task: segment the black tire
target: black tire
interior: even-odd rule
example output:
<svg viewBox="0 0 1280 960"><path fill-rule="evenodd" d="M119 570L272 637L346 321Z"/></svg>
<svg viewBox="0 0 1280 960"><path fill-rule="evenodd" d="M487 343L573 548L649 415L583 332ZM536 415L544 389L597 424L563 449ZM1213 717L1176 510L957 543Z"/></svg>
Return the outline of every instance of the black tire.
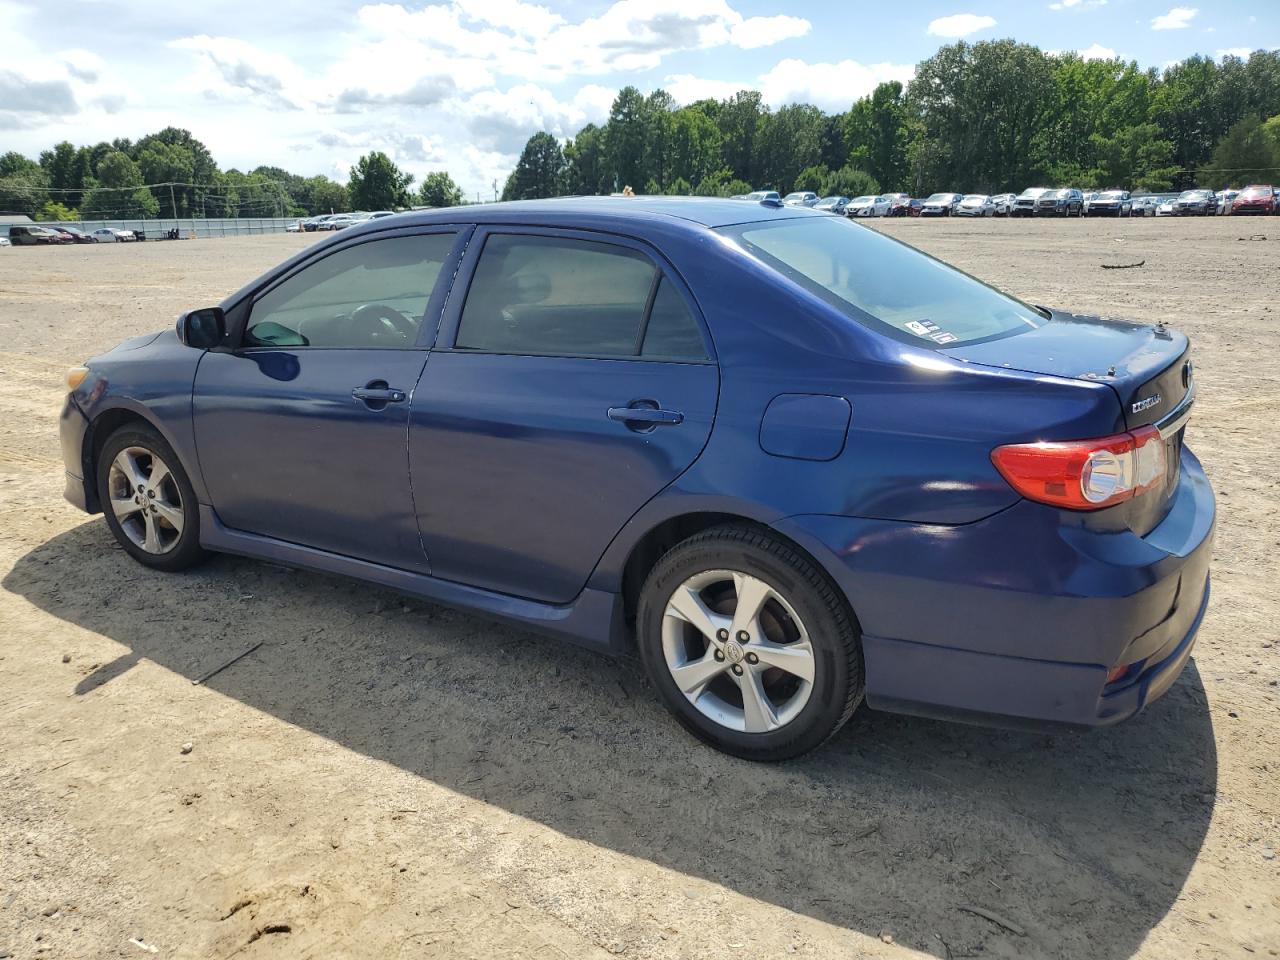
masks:
<svg viewBox="0 0 1280 960"><path fill-rule="evenodd" d="M643 665L669 710L690 733L718 749L741 758L758 761L782 761L818 747L837 732L861 702L865 687L860 629L843 596L817 564L765 530L743 524L715 527L685 540L663 556L649 573L640 595L637 619L637 641ZM807 700L792 719L767 732L749 733L720 724L694 706L674 680L664 650L664 621L668 603L676 589L701 573L724 570L741 572L762 581L791 607L808 637L813 656L813 677ZM796 679L779 670L783 685ZM716 682L733 680L724 672ZM701 635L690 627L694 641ZM783 610L783 619L794 624Z"/></svg>
<svg viewBox="0 0 1280 960"><path fill-rule="evenodd" d="M190 567L206 559L209 554L199 544L199 515L196 497L185 469L173 449L154 428L140 424L131 424L122 427L110 435L105 442L95 464L95 481L99 499L108 526L116 540L129 555L143 565L166 572L176 572ZM139 545L125 529L112 506L111 468L118 455L129 448L138 448L160 459L168 468L173 487L166 480L161 484L169 490L169 503L175 487L180 500L182 528L161 552L152 552ZM171 525L166 528L171 533L175 530ZM126 522L134 522L127 517Z"/></svg>

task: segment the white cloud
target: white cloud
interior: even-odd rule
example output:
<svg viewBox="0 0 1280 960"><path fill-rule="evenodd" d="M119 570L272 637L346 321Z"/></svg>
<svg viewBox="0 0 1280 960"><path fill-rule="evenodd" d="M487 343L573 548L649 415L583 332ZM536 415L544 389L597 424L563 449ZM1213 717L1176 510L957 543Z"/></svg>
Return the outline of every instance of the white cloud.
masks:
<svg viewBox="0 0 1280 960"><path fill-rule="evenodd" d="M1168 13L1152 18L1151 25L1152 30L1169 30L1186 28L1198 13L1198 8L1182 7L1174 7Z"/></svg>
<svg viewBox="0 0 1280 960"><path fill-rule="evenodd" d="M256 100L271 107L287 109L303 109L313 105L315 94L305 73L287 57L263 50L245 41L233 38L199 35L172 41L169 46L174 49L193 51L201 56L201 64L196 73L184 81L185 89L218 98Z"/></svg>
<svg viewBox="0 0 1280 960"><path fill-rule="evenodd" d="M1219 49L1215 51L1216 58L1220 59L1229 56L1233 56L1243 60L1247 60L1255 49L1248 47L1234 47L1232 48Z"/></svg>
<svg viewBox="0 0 1280 960"><path fill-rule="evenodd" d="M783 40L806 36L811 30L810 22L802 18L784 15L765 17L754 17L745 19L729 28L732 45L745 49L753 49L772 45Z"/></svg>
<svg viewBox="0 0 1280 960"><path fill-rule="evenodd" d="M1105 47L1096 42L1088 47L1078 51L1081 58L1086 61L1093 60L1109 60L1116 59L1117 55L1116 51L1111 48Z"/></svg>
<svg viewBox="0 0 1280 960"><path fill-rule="evenodd" d="M703 78L690 74L680 74L665 77L662 86L679 104L686 105L701 99L711 99L722 100L731 97L739 91L754 86L749 82L723 81Z"/></svg>
<svg viewBox="0 0 1280 960"><path fill-rule="evenodd" d="M1056 11L1067 9L1076 8L1087 9L1100 7L1106 5L1109 0L1061 0L1061 2L1054 2L1049 4L1049 9Z"/></svg>
<svg viewBox="0 0 1280 960"><path fill-rule="evenodd" d="M533 84L522 84L503 91L494 89L480 92L456 106L456 111L473 135L474 142L483 147L511 154L518 153L529 136L543 129L561 139L568 138L588 122L601 124L606 120L616 91L593 85L581 87L570 101L561 101L546 89Z"/></svg>
<svg viewBox="0 0 1280 960"><path fill-rule="evenodd" d="M774 107L800 102L811 103L828 111L845 110L857 99L872 92L879 83L897 79L905 85L914 76L915 66L884 63L865 65L852 60L844 60L837 63L810 63L796 59L784 59L758 79L758 86L765 102Z"/></svg>
<svg viewBox="0 0 1280 960"><path fill-rule="evenodd" d="M650 70L675 53L725 47L756 49L807 34L812 29L808 20L792 16L746 17L724 0L618 0L598 15L573 23L543 7L516 0L456 0L448 4L432 4L413 11L398 3L380 3L361 7L357 16L366 36L374 43L402 42L416 45L421 52L417 61L442 55L449 59L471 60L487 65L493 72L529 80L558 80L573 76Z"/></svg>
<svg viewBox="0 0 1280 960"><path fill-rule="evenodd" d="M927 32L931 35L947 38L961 38L980 31L995 26L997 22L993 17L968 13L962 13L935 19L928 24Z"/></svg>

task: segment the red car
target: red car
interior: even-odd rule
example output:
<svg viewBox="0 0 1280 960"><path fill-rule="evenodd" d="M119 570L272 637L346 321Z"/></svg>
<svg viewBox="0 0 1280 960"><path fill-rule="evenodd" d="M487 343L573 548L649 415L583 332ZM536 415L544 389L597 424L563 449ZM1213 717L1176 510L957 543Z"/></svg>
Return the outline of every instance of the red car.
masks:
<svg viewBox="0 0 1280 960"><path fill-rule="evenodd" d="M1275 214L1277 210L1276 198L1274 188L1270 185L1250 185L1241 191L1232 204L1231 214Z"/></svg>

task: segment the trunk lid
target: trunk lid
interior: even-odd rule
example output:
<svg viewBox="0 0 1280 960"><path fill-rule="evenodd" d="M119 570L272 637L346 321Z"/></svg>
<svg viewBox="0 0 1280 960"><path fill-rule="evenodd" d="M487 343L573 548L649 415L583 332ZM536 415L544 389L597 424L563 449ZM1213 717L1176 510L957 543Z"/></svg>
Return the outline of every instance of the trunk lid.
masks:
<svg viewBox="0 0 1280 960"><path fill-rule="evenodd" d="M1119 431L1157 422L1178 406L1191 386L1188 338L1183 333L1157 326L1053 311L1050 323L1006 338L944 350L948 355L973 363L1043 375L1106 383L1116 392L1123 416L1117 425Z"/></svg>
<svg viewBox="0 0 1280 960"><path fill-rule="evenodd" d="M1050 323L1006 338L945 350L948 355L973 363L1042 375L1106 383L1116 392L1120 408L1115 433L1162 421L1186 401L1193 388L1193 372L1187 336L1162 327L1053 311ZM1144 536L1164 518L1177 491L1183 432L1180 428L1165 437L1167 472L1164 486L1099 513L1109 515L1112 523ZM1046 439L1085 439L1066 437L1055 437Z"/></svg>

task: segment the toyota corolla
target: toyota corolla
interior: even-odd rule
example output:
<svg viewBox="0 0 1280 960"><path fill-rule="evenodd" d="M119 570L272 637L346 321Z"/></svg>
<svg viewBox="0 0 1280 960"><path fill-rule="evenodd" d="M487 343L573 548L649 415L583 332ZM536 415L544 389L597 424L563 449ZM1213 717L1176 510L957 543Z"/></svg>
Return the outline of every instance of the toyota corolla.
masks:
<svg viewBox="0 0 1280 960"><path fill-rule="evenodd" d="M982 721L1102 726L1127 718L1166 691L1186 664L1207 603L1215 497L1183 437L1196 393L1187 338L1168 328L1086 317L1023 303L868 227L779 201L595 198L485 205L400 215L348 229L310 247L214 306L187 312L172 330L133 339L71 371L60 427L69 501L104 518L125 552L147 567L178 572L215 550L335 573L534 628L610 653L638 652L660 697L687 730L725 751L757 760L794 756L827 740L858 707Z"/></svg>

